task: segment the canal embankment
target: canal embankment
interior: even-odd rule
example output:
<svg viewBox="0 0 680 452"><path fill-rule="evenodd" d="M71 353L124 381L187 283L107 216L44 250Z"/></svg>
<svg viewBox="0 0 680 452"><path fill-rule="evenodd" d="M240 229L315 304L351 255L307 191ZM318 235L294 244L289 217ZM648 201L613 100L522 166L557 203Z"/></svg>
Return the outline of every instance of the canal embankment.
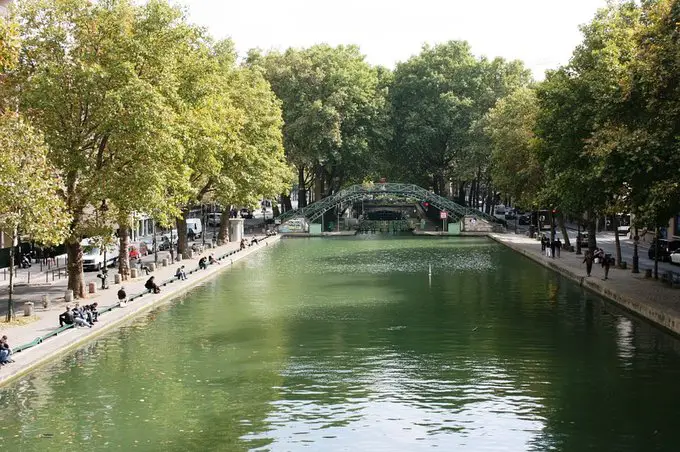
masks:
<svg viewBox="0 0 680 452"><path fill-rule="evenodd" d="M645 277L643 273L634 274L629 270L611 267L608 279L604 281L604 269L595 263L591 276L587 278L583 255L563 251L558 259L547 257L541 250L540 242L525 236L510 234L489 234L490 238L508 247L530 259L574 281L583 287L611 301L629 311L675 334L680 336L680 290L655 279Z"/></svg>
<svg viewBox="0 0 680 452"><path fill-rule="evenodd" d="M8 336L8 341L13 348L18 349L24 348L28 343L32 346L11 355L15 362L0 367L0 387L53 360L62 356L70 350L88 343L102 334L138 317L147 311L165 302L172 300L229 268L237 262L277 242L281 236L261 237L258 243L240 250L239 243L228 243L222 246L207 250L191 259L186 259L156 270L148 276L141 276L118 285L111 284L110 289L99 292L94 296L68 303L62 299L53 301L48 309L36 310L37 320L28 324L3 328L0 334ZM73 307L76 301L82 305L97 302L100 314L98 322L91 328L75 327L53 334L59 327L58 315L65 310L66 305ZM144 285L151 274L162 288L160 294L149 294ZM213 255L218 263L210 265L205 269L198 269L199 258ZM124 307L119 307L117 292L123 286L130 300ZM175 278L176 270L182 265L187 275L186 281Z"/></svg>

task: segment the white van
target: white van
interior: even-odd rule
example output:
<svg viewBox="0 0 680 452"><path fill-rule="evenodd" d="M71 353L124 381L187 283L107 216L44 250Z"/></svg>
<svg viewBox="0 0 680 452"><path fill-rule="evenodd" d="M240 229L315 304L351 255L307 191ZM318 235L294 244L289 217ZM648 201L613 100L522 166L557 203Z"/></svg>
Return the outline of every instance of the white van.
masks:
<svg viewBox="0 0 680 452"><path fill-rule="evenodd" d="M201 220L198 218L190 218L186 220L187 228L187 233L189 236L189 231L193 230L194 236L197 240L198 239L202 236L203 231L202 224Z"/></svg>
<svg viewBox="0 0 680 452"><path fill-rule="evenodd" d="M98 244L102 241L96 238L91 238L80 241L83 248L83 270L94 270L98 271L105 267L112 266L117 262L119 251L119 247L116 241L106 247L105 249Z"/></svg>

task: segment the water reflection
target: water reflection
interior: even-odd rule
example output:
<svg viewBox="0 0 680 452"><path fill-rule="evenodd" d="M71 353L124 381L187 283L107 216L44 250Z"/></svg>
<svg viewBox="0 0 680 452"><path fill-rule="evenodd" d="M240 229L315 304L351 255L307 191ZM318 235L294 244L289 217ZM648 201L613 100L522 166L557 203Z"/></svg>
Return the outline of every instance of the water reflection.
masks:
<svg viewBox="0 0 680 452"><path fill-rule="evenodd" d="M288 240L235 266L218 279L71 354L64 359L0 391L0 449L31 451L83 449L88 450L332 450L409 451L436 448L447 450L574 450L675 450L680 437L674 421L678 413L679 341L627 316L577 286L491 242L482 239L460 240Z"/></svg>

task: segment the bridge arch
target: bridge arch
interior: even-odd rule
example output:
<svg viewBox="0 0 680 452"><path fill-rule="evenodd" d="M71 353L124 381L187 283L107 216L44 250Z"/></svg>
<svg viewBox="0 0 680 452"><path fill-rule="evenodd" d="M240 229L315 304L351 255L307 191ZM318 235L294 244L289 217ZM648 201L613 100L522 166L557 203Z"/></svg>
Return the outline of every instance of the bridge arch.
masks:
<svg viewBox="0 0 680 452"><path fill-rule="evenodd" d="M277 223L283 224L288 221L297 218L303 218L309 222L314 222L326 212L339 205L364 199L371 199L383 195L388 195L400 198L414 199L421 202L428 202L439 210L447 212L451 220L458 221L469 215L479 220L483 220L494 225L501 226L500 220L477 209L462 206L446 198L413 184L391 183L378 183L373 184L354 185L341 190L330 196L304 207L283 213L277 219Z"/></svg>

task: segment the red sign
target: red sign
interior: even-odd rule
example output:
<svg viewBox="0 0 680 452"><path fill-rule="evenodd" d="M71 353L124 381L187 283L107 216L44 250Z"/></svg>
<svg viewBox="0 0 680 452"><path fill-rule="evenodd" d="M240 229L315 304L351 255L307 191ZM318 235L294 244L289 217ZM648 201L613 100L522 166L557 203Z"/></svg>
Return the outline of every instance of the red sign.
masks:
<svg viewBox="0 0 680 452"><path fill-rule="evenodd" d="M441 211L440 214L440 219L447 219L448 215L446 211Z"/></svg>

